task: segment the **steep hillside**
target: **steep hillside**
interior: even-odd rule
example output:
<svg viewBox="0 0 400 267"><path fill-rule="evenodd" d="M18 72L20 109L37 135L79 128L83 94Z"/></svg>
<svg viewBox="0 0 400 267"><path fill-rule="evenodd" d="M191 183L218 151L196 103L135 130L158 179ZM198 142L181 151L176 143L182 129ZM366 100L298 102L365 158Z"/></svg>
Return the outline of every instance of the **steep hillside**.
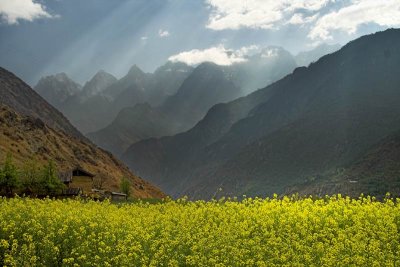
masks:
<svg viewBox="0 0 400 267"><path fill-rule="evenodd" d="M58 130L61 130L70 135L85 140L86 139L76 128L72 126L62 113L46 102L40 95L30 88L27 84L10 72L5 69L0 67L0 103L10 106L19 113L30 116L42 119L48 125Z"/></svg>
<svg viewBox="0 0 400 267"><path fill-rule="evenodd" d="M270 195L274 193L283 193L288 185L309 180L315 177L321 177L328 172L334 172L360 156L373 144L377 142L383 137L400 128L400 109L395 112L390 108L375 108L371 107L368 111L348 110L338 113L325 113L319 118L305 118L297 121L261 138L240 150L238 154L231 158L218 169L216 176L221 178L218 186L224 188L225 193L229 194ZM190 188L193 194L203 193L195 188ZM330 193L334 193L333 189Z"/></svg>
<svg viewBox="0 0 400 267"><path fill-rule="evenodd" d="M50 159L54 160L61 171L69 170L78 166L83 168L96 175L95 177L104 179L104 188L113 191L119 191L119 185L121 177L125 177L131 181L133 196L144 198L161 198L165 195L158 189L130 172L127 167L117 160L109 153L98 148L91 144L70 136L61 131L55 130L45 124L40 118L36 118L20 115L9 107L1 104L0 109L0 163L5 159L6 153L11 152L16 162L19 166L23 165L25 161L35 156L38 160L43 162Z"/></svg>
<svg viewBox="0 0 400 267"><path fill-rule="evenodd" d="M348 164L343 165L335 170L317 176L313 176L299 184L290 187L286 189L287 193L297 192L301 195L320 195L338 193L358 197L362 192L366 195L373 195L382 198L389 192L396 197L400 197L400 133L398 132L385 138L370 148L360 157Z"/></svg>
<svg viewBox="0 0 400 267"><path fill-rule="evenodd" d="M400 109L398 103L400 99L400 78L396 71L400 66L400 30L389 30L360 38L348 44L339 51L324 57L308 67L298 68L292 74L260 91L259 104L252 107L246 116L232 125L229 130L212 143L201 145L192 150L190 143L197 141L190 138L191 133L201 122L193 129L185 133L169 138L147 140L138 143L129 148L123 159L141 175L150 178L167 192L176 195L187 193L196 197L210 197L220 186L227 194L238 195L242 194L255 195L284 191L285 187L297 183L302 179L329 171L354 160L382 138L400 129ZM245 98L252 98L253 94Z"/></svg>

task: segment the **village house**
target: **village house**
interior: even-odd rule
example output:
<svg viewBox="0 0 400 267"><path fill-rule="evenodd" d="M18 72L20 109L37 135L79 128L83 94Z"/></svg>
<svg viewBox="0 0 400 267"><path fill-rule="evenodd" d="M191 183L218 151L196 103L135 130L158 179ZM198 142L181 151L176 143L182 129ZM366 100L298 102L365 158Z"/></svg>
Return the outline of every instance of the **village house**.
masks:
<svg viewBox="0 0 400 267"><path fill-rule="evenodd" d="M78 167L66 172L60 173L59 177L61 181L65 184L67 188L64 190L64 194L67 195L78 195L84 193L88 193L92 191L93 185L93 179L95 175L79 167Z"/></svg>
<svg viewBox="0 0 400 267"><path fill-rule="evenodd" d="M111 200L116 201L120 201L127 200L127 194L122 193L118 192L111 192Z"/></svg>

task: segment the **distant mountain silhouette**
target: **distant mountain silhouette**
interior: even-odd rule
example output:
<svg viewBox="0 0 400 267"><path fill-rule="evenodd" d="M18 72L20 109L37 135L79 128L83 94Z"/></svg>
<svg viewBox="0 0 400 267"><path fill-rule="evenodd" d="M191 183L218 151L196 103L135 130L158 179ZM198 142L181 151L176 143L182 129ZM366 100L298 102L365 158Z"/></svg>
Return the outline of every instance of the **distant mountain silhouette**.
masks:
<svg viewBox="0 0 400 267"><path fill-rule="evenodd" d="M70 97L74 95L79 93L82 87L71 79L64 73L59 73L59 74L47 76L40 79L38 83L35 87L35 91L39 93L43 98L54 106L58 109L63 109L63 105L66 100Z"/></svg>
<svg viewBox="0 0 400 267"><path fill-rule="evenodd" d="M102 70L101 70L94 75L91 80L86 83L83 87L82 90L79 94L79 98L82 100L101 94L110 86L117 82L117 78L116 78L112 75Z"/></svg>
<svg viewBox="0 0 400 267"><path fill-rule="evenodd" d="M86 83L80 92L66 99L63 104L61 110L80 131L86 132L94 127L98 127L102 126L115 117L109 110L112 108L112 100L104 94L105 90L117 82L116 78L110 74L104 71L100 71L94 75L91 80Z"/></svg>
<svg viewBox="0 0 400 267"><path fill-rule="evenodd" d="M230 103L214 106L196 126L186 132L170 137L144 140L131 146L122 157L125 162L142 176L149 179L170 194L175 196L187 194L196 198L205 198L213 196L220 187L224 195L243 195L258 196L284 192L289 187L336 170L352 162L366 153L371 146L400 129L400 77L397 72L400 67L400 30L393 29L362 37L351 42L335 53L323 57L308 67L297 68L292 74L265 88Z"/></svg>
<svg viewBox="0 0 400 267"><path fill-rule="evenodd" d="M152 106L159 106L170 96L174 95L180 87L184 81L192 72L193 68L189 66L184 63L176 62L175 63L168 61L168 62L156 69L153 75L153 81L151 85L146 90L146 101Z"/></svg>

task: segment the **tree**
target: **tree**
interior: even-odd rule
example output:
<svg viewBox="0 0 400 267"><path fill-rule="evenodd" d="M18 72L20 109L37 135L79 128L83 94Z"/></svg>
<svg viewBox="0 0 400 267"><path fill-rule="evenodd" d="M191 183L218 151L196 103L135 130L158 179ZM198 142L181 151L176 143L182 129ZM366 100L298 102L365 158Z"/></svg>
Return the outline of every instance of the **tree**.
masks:
<svg viewBox="0 0 400 267"><path fill-rule="evenodd" d="M64 188L64 185L59 178L58 175L56 166L52 160L49 160L47 165L44 167L40 181L41 188L43 189L45 194L50 195L54 195L59 194L61 193L63 188Z"/></svg>
<svg viewBox="0 0 400 267"><path fill-rule="evenodd" d="M19 184L18 177L18 170L16 166L14 165L11 153L7 153L5 163L3 167L0 171L0 192L3 188L4 189L7 195L12 196L13 192L13 190L17 188Z"/></svg>
<svg viewBox="0 0 400 267"><path fill-rule="evenodd" d="M123 177L121 180L120 184L120 188L121 192L127 195L128 196L130 196L131 190L131 185L128 179L125 178L127 177Z"/></svg>
<svg viewBox="0 0 400 267"><path fill-rule="evenodd" d="M40 183L40 174L41 176L40 169L37 159L33 158L27 161L26 161L23 167L21 175L21 184L25 192L36 193L38 193L40 186L39 181Z"/></svg>
<svg viewBox="0 0 400 267"><path fill-rule="evenodd" d="M100 190L104 189L103 187L106 180L106 176L101 174L98 175L94 178L93 185L94 188Z"/></svg>

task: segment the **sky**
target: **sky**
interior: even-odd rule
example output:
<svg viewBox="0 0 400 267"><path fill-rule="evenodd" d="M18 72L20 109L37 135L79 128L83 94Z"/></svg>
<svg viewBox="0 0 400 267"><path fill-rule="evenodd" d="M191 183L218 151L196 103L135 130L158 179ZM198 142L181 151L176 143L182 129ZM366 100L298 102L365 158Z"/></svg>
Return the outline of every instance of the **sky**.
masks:
<svg viewBox="0 0 400 267"><path fill-rule="evenodd" d="M389 28L400 28L400 0L222 0L28 0L0 0L0 66L9 69L31 85L35 85L40 77L47 75L63 72L82 84L89 79L100 69L107 71L119 78L127 73L130 67L135 64L147 72L151 72L168 60L185 62L192 65L205 61L211 61L223 65L228 65L243 61L246 55L268 46L282 46L293 54L311 49L321 43L344 44L360 36Z"/></svg>

